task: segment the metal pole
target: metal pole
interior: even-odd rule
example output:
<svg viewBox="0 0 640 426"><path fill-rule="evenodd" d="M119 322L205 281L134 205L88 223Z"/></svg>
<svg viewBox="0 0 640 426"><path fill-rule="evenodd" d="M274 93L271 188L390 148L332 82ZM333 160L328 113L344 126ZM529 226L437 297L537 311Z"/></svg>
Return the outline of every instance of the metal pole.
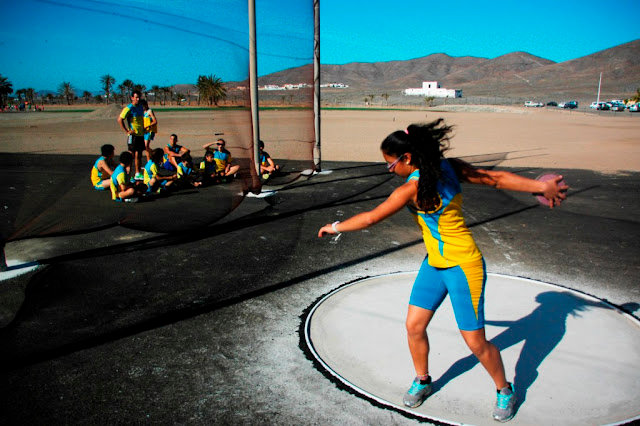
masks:
<svg viewBox="0 0 640 426"><path fill-rule="evenodd" d="M598 89L597 99L597 103L599 104L601 84L602 75L602 71L600 74Z"/></svg>
<svg viewBox="0 0 640 426"><path fill-rule="evenodd" d="M260 138L259 129L259 116L258 93L257 58L256 26L255 11L255 0L248 0L249 34L249 73L250 95L253 140L254 156L254 164L257 176L260 176L259 155L259 142Z"/></svg>
<svg viewBox="0 0 640 426"><path fill-rule="evenodd" d="M321 171L321 153L320 114L321 110L320 105L320 11L319 4L320 0L314 0L313 4L314 10L314 127L315 133L314 162L316 171Z"/></svg>

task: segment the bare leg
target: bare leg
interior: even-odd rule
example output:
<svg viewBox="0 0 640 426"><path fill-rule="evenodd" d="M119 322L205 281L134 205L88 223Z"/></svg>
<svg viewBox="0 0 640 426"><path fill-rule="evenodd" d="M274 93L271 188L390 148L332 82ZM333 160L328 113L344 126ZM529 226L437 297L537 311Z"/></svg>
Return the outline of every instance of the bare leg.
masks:
<svg viewBox="0 0 640 426"><path fill-rule="evenodd" d="M413 305L409 305L406 322L407 335L409 348L417 376L428 374L428 365L429 343L426 329L434 314L434 311L421 308Z"/></svg>
<svg viewBox="0 0 640 426"><path fill-rule="evenodd" d="M493 344L486 340L484 327L482 329L470 331L459 330L468 346L495 382L496 389L501 389L509 385L507 384L504 367L499 350Z"/></svg>

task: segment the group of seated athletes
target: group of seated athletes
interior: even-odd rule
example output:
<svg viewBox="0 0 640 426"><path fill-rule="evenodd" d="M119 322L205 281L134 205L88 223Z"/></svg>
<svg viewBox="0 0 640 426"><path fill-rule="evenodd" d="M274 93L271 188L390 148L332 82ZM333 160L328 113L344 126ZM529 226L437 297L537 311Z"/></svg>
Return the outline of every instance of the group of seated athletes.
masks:
<svg viewBox="0 0 640 426"><path fill-rule="evenodd" d="M187 187L199 187L217 183L230 182L236 175L240 166L232 163L231 153L225 148L226 143L223 138L204 145L205 153L198 169L194 169L190 150L178 143L178 135L172 134L169 139L169 143L163 148L150 149L146 150L148 159L140 174L134 172L134 154L129 151L122 152L119 157L119 164L113 169L115 150L113 145L108 144L101 146L101 156L96 159L91 170L91 181L94 189L101 191L110 189L113 201L136 202L141 197ZM271 174L278 172L279 168L264 150L264 143L260 140L260 168L263 179L269 178Z"/></svg>

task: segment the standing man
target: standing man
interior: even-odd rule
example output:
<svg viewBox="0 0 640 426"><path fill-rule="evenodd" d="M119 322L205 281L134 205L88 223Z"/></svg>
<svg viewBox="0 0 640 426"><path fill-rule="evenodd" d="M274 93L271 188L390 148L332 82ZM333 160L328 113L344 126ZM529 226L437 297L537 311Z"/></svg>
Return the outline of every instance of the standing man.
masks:
<svg viewBox="0 0 640 426"><path fill-rule="evenodd" d="M124 108L117 120L122 129L128 136L127 143L128 149L132 154L134 158L135 176L135 180L142 180L143 176L141 172L142 153L145 149L144 132L144 109L140 103L141 95L141 91L134 90L131 95L131 103Z"/></svg>

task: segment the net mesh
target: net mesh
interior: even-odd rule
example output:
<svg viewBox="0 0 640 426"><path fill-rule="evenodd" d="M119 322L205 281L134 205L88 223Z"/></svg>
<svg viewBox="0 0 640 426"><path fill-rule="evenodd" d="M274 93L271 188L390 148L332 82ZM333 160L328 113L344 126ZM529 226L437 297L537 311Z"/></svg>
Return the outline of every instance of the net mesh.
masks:
<svg viewBox="0 0 640 426"><path fill-rule="evenodd" d="M313 123L313 75L311 65L313 58L313 2L292 2L286 7L257 6L259 85L277 84L284 88L277 90L260 90L260 137L265 143L265 150L280 170L270 174L256 173L251 118L249 80L249 42L247 2L215 1L171 2L160 4L143 1L126 2L64 1L48 4L42 7L63 9L77 21L86 23L99 18L108 24L110 40L118 33L117 45L124 46L116 60L129 64L128 71L113 75L116 80L111 92L121 97L100 105L45 107L45 112L2 114L0 138L4 152L0 154L0 178L4 181L1 235L2 242L56 235L77 235L115 226L144 231L166 233L197 229L214 223L240 205L246 193L260 191L263 184L282 185L297 179L303 171L313 169L314 128ZM236 176L227 182L197 188L188 186L164 195L140 199L139 203L119 203L111 200L110 191L95 191L88 176L103 144L113 144L116 150L113 167L117 165L119 152L126 150L126 137L115 120L129 100L130 88L122 87L127 78L143 86L143 94L158 119L158 129L150 148L164 147L173 133L179 136L179 144L189 149L196 171L204 158L204 145L223 137L234 164L239 166ZM200 76L220 78L227 96L211 100L196 83ZM107 53L109 60L89 66L84 73L95 73L96 81L112 67L113 58ZM102 30L95 28L96 44L100 46ZM131 51L140 46L138 59L131 61ZM35 51L41 42L36 36L33 40ZM82 55L81 51L72 51L69 55ZM45 43L55 43L57 39L49 38ZM142 165L148 160L144 154ZM153 69L166 69L159 73Z"/></svg>

